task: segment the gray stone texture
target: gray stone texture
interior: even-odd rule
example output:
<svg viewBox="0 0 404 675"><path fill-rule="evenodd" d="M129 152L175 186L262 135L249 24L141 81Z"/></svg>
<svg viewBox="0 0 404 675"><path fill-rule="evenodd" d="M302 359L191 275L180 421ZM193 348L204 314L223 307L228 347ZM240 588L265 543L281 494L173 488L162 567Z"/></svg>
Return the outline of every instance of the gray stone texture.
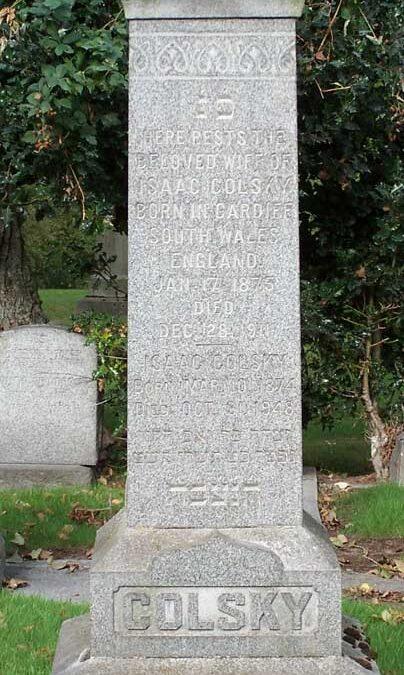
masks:
<svg viewBox="0 0 404 675"><path fill-rule="evenodd" d="M78 304L76 310L79 313L89 311L100 313L105 313L120 316L126 316L127 312L128 270L128 242L127 235L114 231L106 231L100 241L107 259L111 261L108 265L111 276L111 280L104 280L97 276L93 277L90 291Z"/></svg>
<svg viewBox="0 0 404 675"><path fill-rule="evenodd" d="M303 472L303 509L313 518L319 523L322 524L321 518L318 505L318 486L316 469L312 467L304 467Z"/></svg>
<svg viewBox="0 0 404 675"><path fill-rule="evenodd" d="M82 622L65 625L53 672L253 675L258 674L344 675L364 672L352 660L341 657L341 577L338 563L323 527L303 511L300 367L300 338L295 20L304 3L293 0L258 2L195 2L162 0L124 3L128 17L130 21L129 339L128 472L126 509L99 532L91 574L91 639ZM261 17L224 21L217 17Z"/></svg>
<svg viewBox="0 0 404 675"><path fill-rule="evenodd" d="M341 648L340 633L340 570L333 552L321 527L307 515L302 527L289 528L285 527L208 530L127 528L125 514L121 514L100 533L97 543L97 553L91 569L92 623L92 655L99 657L197 657L326 656L339 656ZM223 627L219 619L228 617L225 611L219 611L217 594L242 595L232 600L220 600L231 603L233 613L239 601L242 614L240 629ZM271 608L258 627L254 622L257 610L254 603L271 603ZM293 626L290 607L302 602L302 621ZM182 617L171 618L178 605L182 605ZM173 594L170 598L155 600L159 592ZM175 631L170 624L171 620L179 625ZM201 622L206 622L205 628L197 629ZM293 597L285 597L288 588Z"/></svg>
<svg viewBox="0 0 404 675"><path fill-rule="evenodd" d="M0 464L7 465L22 464L23 476L27 476L25 465L96 465L97 459L97 388L92 376L98 362L94 346L86 346L83 336L68 332L64 329L45 325L32 325L11 330L0 333ZM11 475L16 467L10 466Z"/></svg>
<svg viewBox="0 0 404 675"><path fill-rule="evenodd" d="M22 464L0 464L0 489L19 488L42 487L74 485L87 485L91 483L93 476L93 471L91 467L77 465L59 464Z"/></svg>
<svg viewBox="0 0 404 675"><path fill-rule="evenodd" d="M144 658L124 659L90 658L89 644L90 640L90 625L89 616L87 615L66 621L63 625L52 671L53 675L137 675L292 675L364 675L369 672L380 675L376 663L371 660L371 669L362 667L347 654L343 657L307 658L214 658L202 659L190 658L172 659ZM362 651L350 649L348 643L344 643L348 651L356 658L363 659ZM348 626L351 622L348 618L343 625Z"/></svg>
<svg viewBox="0 0 404 675"><path fill-rule="evenodd" d="M275 20L131 22L130 144L129 343L129 445L128 520L129 526L160 527L251 527L263 525L295 526L301 522L302 498L298 204L295 54L294 20Z"/></svg>
<svg viewBox="0 0 404 675"><path fill-rule="evenodd" d="M390 480L400 485L404 486L404 433L402 433L397 437L396 445L391 458L390 465Z"/></svg>
<svg viewBox="0 0 404 675"><path fill-rule="evenodd" d="M124 0L125 14L128 19L171 19L175 18L184 19L221 18L225 19L234 18L267 18L272 17L283 18L300 16L304 5L304 0L168 0Z"/></svg>

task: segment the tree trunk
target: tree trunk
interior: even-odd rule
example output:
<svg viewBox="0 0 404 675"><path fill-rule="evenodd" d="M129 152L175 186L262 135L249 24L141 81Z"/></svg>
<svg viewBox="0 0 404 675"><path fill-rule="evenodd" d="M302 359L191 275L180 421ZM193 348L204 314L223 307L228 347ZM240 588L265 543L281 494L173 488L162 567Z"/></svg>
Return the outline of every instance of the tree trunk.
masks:
<svg viewBox="0 0 404 675"><path fill-rule="evenodd" d="M370 335L366 342L365 353L365 361L363 365L362 376L362 399L364 406L367 426L371 447L371 458L376 475L379 480L384 480L388 479L389 472L388 467L384 463L384 450L388 441L388 436L376 402L372 397L369 372L371 368L372 352L372 339Z"/></svg>
<svg viewBox="0 0 404 675"><path fill-rule="evenodd" d="M16 214L7 226L0 217L0 330L6 330L21 325L35 323L45 323L46 319L43 313L37 290L33 281L27 260L24 251L24 246L22 234L22 222L23 214Z"/></svg>

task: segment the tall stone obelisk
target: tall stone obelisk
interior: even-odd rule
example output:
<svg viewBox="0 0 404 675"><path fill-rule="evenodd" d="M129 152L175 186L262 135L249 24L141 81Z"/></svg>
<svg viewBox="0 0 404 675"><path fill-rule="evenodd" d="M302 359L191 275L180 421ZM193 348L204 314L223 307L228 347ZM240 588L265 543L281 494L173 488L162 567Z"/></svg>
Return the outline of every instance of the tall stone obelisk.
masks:
<svg viewBox="0 0 404 675"><path fill-rule="evenodd" d="M66 626L62 643L70 638L79 654L73 631L82 631L84 651L73 672L88 673L192 675L321 674L362 673L354 663L341 657L340 571L336 558L320 527L302 512L302 498L297 143L295 24L304 0L127 0L124 4L130 28L129 419L127 510L101 530L91 577L91 649L85 652L85 621ZM61 645L54 673L65 672L70 661Z"/></svg>

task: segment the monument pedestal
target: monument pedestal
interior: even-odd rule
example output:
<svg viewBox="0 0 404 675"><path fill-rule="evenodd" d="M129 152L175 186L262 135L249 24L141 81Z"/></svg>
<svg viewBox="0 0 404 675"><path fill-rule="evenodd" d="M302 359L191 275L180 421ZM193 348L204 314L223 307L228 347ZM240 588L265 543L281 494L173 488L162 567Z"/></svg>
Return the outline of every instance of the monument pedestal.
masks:
<svg viewBox="0 0 404 675"><path fill-rule="evenodd" d="M92 674L170 674L231 675L266 674L345 675L366 672L356 662L341 656L341 590L340 569L335 555L321 526L305 513L302 527L268 527L213 530L191 530L133 529L126 526L125 512L121 513L99 531L91 576L91 631L89 617L83 617L64 623L53 669L54 675L69 673Z"/></svg>

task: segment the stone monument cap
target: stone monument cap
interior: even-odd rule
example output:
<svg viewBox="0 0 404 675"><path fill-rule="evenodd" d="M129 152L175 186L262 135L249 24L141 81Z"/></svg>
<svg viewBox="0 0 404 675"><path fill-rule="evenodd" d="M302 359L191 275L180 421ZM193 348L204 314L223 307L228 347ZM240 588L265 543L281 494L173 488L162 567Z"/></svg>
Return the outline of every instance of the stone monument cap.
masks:
<svg viewBox="0 0 404 675"><path fill-rule="evenodd" d="M127 19L201 19L212 18L216 19L251 18L296 18L301 15L304 5L304 0L122 0Z"/></svg>

